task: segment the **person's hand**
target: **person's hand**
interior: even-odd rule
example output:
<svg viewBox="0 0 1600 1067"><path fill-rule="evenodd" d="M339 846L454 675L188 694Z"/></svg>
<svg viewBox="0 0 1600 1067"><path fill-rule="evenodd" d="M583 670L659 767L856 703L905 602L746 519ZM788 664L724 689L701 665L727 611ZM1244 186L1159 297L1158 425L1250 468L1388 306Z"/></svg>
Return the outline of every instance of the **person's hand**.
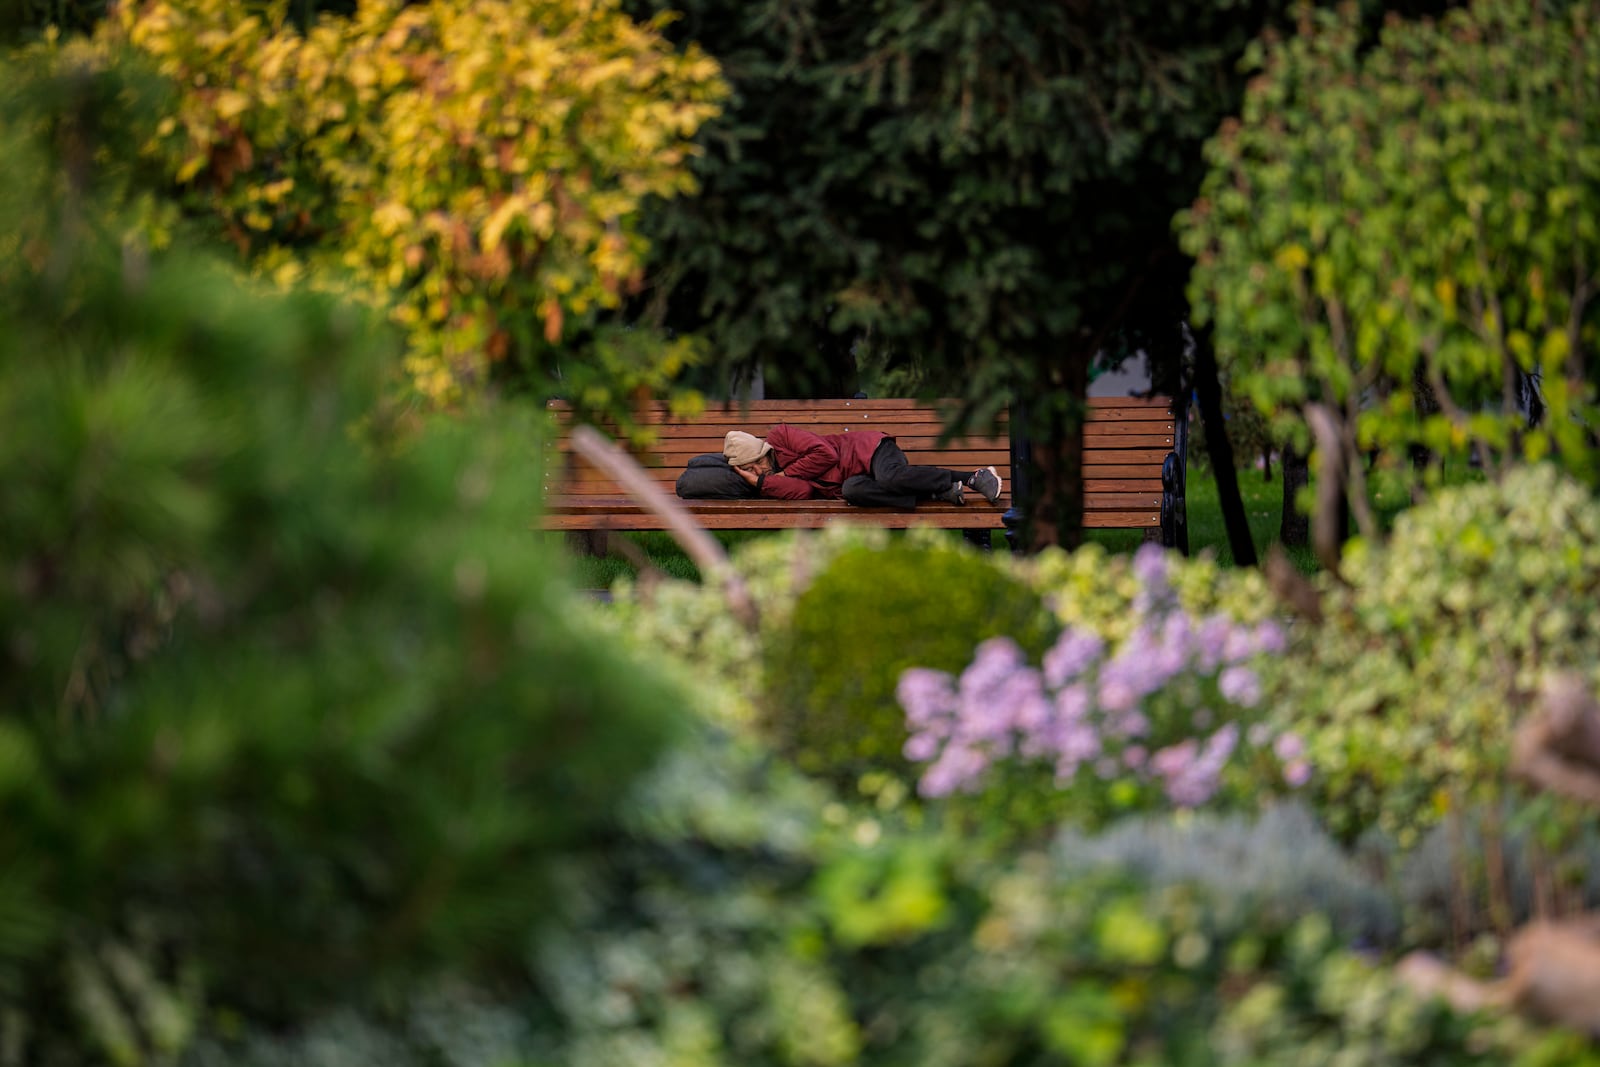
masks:
<svg viewBox="0 0 1600 1067"><path fill-rule="evenodd" d="M752 487L756 487L760 480L759 474L751 468L744 466L737 466L733 468L739 475L744 480Z"/></svg>

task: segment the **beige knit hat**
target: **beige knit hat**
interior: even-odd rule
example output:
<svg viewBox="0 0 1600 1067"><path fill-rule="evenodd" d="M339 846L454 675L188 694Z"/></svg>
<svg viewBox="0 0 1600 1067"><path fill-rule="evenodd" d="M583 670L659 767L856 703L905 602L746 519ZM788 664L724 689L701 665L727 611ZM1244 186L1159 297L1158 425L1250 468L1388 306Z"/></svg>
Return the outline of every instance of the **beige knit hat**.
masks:
<svg viewBox="0 0 1600 1067"><path fill-rule="evenodd" d="M726 433L723 454L732 466L744 466L755 462L770 451L772 446L763 439L744 431L736 430Z"/></svg>

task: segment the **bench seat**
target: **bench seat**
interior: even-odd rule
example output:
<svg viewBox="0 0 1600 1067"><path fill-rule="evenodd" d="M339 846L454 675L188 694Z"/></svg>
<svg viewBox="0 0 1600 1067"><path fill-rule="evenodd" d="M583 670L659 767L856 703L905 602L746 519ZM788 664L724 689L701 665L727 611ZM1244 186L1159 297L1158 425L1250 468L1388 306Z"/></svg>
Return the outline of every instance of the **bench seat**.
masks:
<svg viewBox="0 0 1600 1067"><path fill-rule="evenodd" d="M726 432L739 428L760 435L777 422L800 426L822 435L876 429L893 435L911 463L941 466L961 473L993 465L1003 478L1005 491L994 505L969 490L965 507L943 502L924 502L912 511L848 506L841 500L677 500L705 528L723 530L817 528L843 522L898 528L923 525L966 530L999 529L1010 502L1012 476L1009 434L1003 418L995 434L943 440L939 404L906 400L854 399L809 401L770 400L716 405L690 418L673 416L664 405L652 404L635 413L640 423L653 431L654 444L633 454L653 481L669 495L692 457L720 452ZM1085 430L1085 528L1162 529L1163 464L1182 444L1168 399L1091 398ZM570 411L562 401L550 402L559 429L546 464L543 528L554 531L661 530L665 524L651 510L624 494L610 476L582 461L567 445Z"/></svg>

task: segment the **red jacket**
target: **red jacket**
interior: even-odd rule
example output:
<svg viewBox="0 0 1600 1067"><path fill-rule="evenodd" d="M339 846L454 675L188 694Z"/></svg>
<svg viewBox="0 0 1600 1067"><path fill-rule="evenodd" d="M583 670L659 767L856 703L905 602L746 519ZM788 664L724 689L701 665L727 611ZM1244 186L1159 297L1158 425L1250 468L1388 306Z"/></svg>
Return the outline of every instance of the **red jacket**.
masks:
<svg viewBox="0 0 1600 1067"><path fill-rule="evenodd" d="M854 431L829 435L818 435L807 430L783 424L772 426L766 437L773 450L780 471L763 477L758 485L761 497L777 499L840 498L840 486L849 477L870 473L871 459L877 447L887 435L879 431Z"/></svg>

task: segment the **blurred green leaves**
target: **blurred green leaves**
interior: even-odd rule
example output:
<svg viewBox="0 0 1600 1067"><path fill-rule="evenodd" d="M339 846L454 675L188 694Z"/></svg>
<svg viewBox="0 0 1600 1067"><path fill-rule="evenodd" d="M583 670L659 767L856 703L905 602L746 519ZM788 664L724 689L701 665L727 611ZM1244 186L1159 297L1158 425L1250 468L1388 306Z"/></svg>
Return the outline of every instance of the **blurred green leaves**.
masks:
<svg viewBox="0 0 1600 1067"><path fill-rule="evenodd" d="M554 861L609 832L623 790L676 732L684 699L659 673L632 667L581 614L527 525L537 506L538 417L513 405L489 406L459 419L401 423L378 400L399 348L376 316L322 293L267 291L199 254L144 246L117 186L91 179L104 150L92 133L148 121L114 65L97 70L94 93L17 72L0 135L6 145L0 269L0 482L0 789L8 814L0 846L0 976L9 1045L31 1056L159 1063L217 1023L219 1008L285 1022L342 1003L376 1004L445 969L459 977L518 973L550 899ZM46 118L17 105L26 99L55 101Z"/></svg>

